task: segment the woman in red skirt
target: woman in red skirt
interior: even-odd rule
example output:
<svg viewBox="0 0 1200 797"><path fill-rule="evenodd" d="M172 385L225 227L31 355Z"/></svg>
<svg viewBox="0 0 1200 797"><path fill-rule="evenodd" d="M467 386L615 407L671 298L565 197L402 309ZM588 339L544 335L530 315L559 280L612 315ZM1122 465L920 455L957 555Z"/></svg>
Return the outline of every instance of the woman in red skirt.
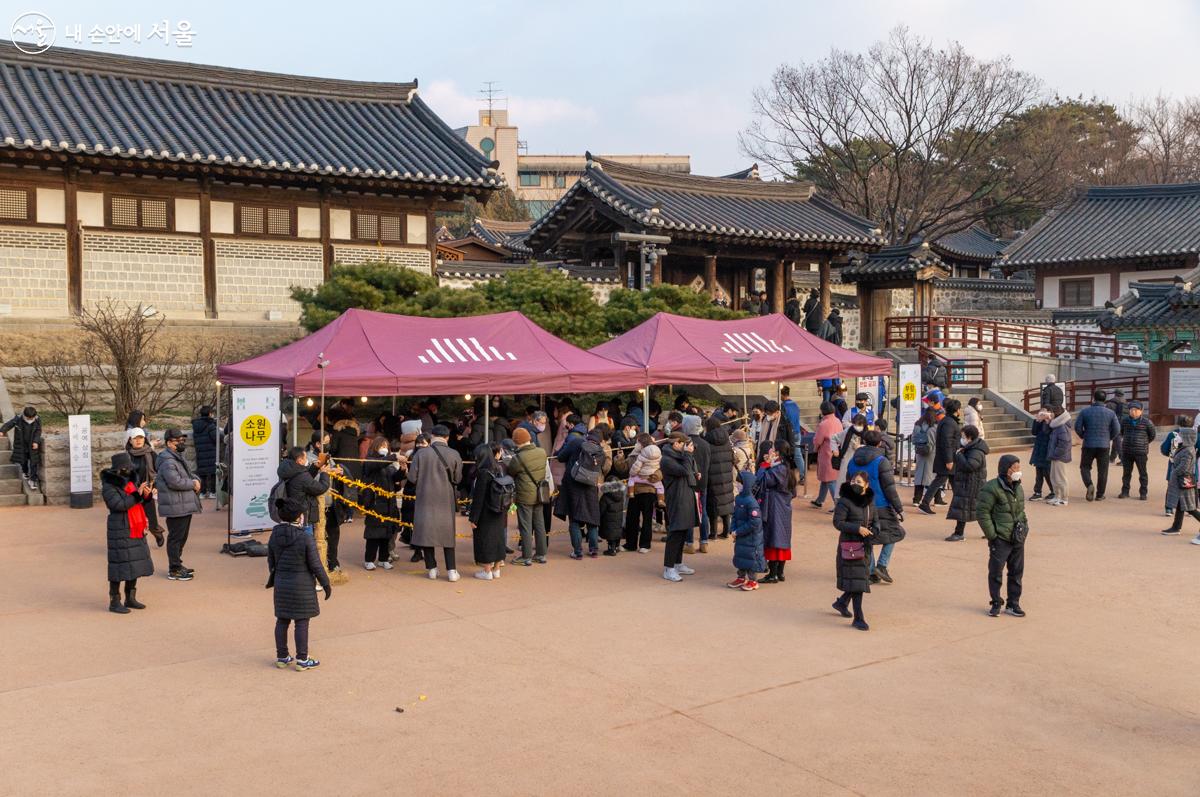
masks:
<svg viewBox="0 0 1200 797"><path fill-rule="evenodd" d="M758 456L759 463L755 491L761 507L763 527L764 552L768 567L768 574L758 582L764 584L784 582L784 566L791 558L792 514L792 502L798 480L796 472L786 464L791 460L791 447L784 441L762 443Z"/></svg>

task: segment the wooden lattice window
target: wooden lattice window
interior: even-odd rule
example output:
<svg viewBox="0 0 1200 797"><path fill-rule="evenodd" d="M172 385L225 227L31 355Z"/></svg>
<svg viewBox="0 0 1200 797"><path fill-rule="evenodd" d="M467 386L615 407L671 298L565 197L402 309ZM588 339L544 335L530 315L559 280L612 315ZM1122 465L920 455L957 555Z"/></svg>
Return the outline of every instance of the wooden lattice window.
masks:
<svg viewBox="0 0 1200 797"><path fill-rule="evenodd" d="M296 223L295 209L286 207L257 205L246 205L238 204L235 216L237 234L278 237L291 237L295 235Z"/></svg>
<svg viewBox="0 0 1200 797"><path fill-rule="evenodd" d="M168 231L172 230L172 202L166 198L119 195L111 195L107 206L109 227Z"/></svg>
<svg viewBox="0 0 1200 797"><path fill-rule="evenodd" d="M5 188L0 190L0 220L32 222L34 215L33 189L21 188Z"/></svg>
<svg viewBox="0 0 1200 797"><path fill-rule="evenodd" d="M404 243L404 216L355 211L353 215L353 238L359 240L390 243Z"/></svg>
<svg viewBox="0 0 1200 797"><path fill-rule="evenodd" d="M1094 307L1094 281L1091 277L1083 279L1064 279L1060 281L1060 307Z"/></svg>

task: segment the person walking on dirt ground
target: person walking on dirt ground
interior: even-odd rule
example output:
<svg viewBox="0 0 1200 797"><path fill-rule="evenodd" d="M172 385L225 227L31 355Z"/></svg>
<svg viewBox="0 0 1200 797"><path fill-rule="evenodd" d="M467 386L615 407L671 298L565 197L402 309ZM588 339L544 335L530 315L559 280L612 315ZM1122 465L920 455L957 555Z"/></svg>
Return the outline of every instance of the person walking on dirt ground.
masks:
<svg viewBox="0 0 1200 797"><path fill-rule="evenodd" d="M1025 510L1019 457L1007 453L999 459L999 476L983 485L975 509L989 547L988 575L990 600L989 616L998 616L1003 605L1008 614L1018 617L1026 616L1020 605L1028 523ZM1001 600L1001 585L1007 568L1007 605Z"/></svg>
<svg viewBox="0 0 1200 797"><path fill-rule="evenodd" d="M1104 501L1107 484L1110 452L1114 439L1119 438L1121 431L1116 414L1105 405L1107 396L1105 390L1099 389L1094 392L1094 402L1078 414L1075 423L1075 432L1082 440L1080 468L1082 481L1086 489L1086 501ZM1091 468L1094 462L1096 467L1096 482L1093 486Z"/></svg>

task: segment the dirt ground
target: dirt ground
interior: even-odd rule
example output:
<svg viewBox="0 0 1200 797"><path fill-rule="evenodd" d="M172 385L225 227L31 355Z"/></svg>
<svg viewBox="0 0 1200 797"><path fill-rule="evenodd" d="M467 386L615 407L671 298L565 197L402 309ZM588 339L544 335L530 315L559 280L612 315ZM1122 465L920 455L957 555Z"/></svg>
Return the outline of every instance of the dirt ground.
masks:
<svg viewBox="0 0 1200 797"><path fill-rule="evenodd" d="M198 576L190 583L168 582L164 549L153 549L157 573L138 589L149 609L126 616L106 612L104 511L45 507L0 510L0 738L5 739L0 794L107 794L543 794L1064 795L1199 794L1200 692L1195 676L1200 653L1200 548L1184 537L1161 537L1164 461L1154 456L1151 501L1073 502L1067 509L1031 504L1023 618L986 618L986 545L973 525L964 543L943 543L950 522L910 513L891 568L896 580L865 597L870 632L855 631L831 610L836 539L827 515L796 501L794 547L786 582L746 594L722 588L732 574L729 541L687 559L698 572L679 585L661 580L661 543L652 554L571 562L565 533L553 536L549 565L507 569L499 582L464 580L429 582L417 564L369 574L361 569L361 523L345 527L342 557L353 581L337 589L312 625L312 653L323 665L307 673L275 670L265 559L221 557L226 515L210 512L196 518L185 557ZM459 560L470 559L470 540L459 539Z"/></svg>

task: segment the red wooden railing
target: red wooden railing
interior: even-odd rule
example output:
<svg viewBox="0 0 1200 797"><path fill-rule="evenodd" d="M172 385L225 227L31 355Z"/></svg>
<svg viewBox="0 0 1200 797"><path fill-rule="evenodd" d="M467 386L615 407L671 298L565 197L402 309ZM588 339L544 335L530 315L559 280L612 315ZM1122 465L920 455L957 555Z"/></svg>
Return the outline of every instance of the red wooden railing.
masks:
<svg viewBox="0 0 1200 797"><path fill-rule="evenodd" d="M946 369L947 375L947 391L951 392L956 388L975 388L980 389L988 387L989 363L987 359L979 358L947 358L922 345L917 345L919 359L922 369L931 359L939 361Z"/></svg>
<svg viewBox="0 0 1200 797"><path fill-rule="evenodd" d="M1148 375L1131 376L1091 380L1074 380L1065 383L1064 398L1066 409L1073 412L1092 403L1095 390L1103 388L1110 397L1116 389L1123 389L1125 401L1137 400L1148 404L1150 388ZM1024 394L1024 409L1030 413L1041 406L1041 385L1026 390Z"/></svg>
<svg viewBox="0 0 1200 797"><path fill-rule="evenodd" d="M1143 358L1135 345L1118 343L1113 335L968 318L935 316L908 316L887 318L887 347L970 348L997 352L1004 351L1032 355L1118 362L1140 362Z"/></svg>

